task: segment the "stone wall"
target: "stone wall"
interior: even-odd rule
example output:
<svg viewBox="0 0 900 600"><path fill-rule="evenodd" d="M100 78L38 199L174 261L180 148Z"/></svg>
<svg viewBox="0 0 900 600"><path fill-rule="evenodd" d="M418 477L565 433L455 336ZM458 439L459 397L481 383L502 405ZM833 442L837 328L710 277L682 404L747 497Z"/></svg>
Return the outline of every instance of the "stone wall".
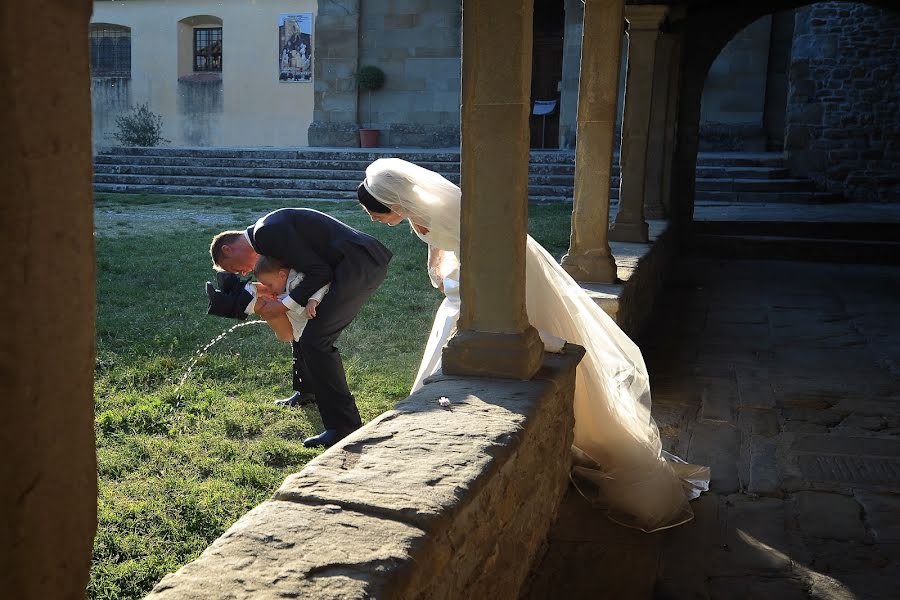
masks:
<svg viewBox="0 0 900 600"><path fill-rule="evenodd" d="M409 0L400 7L393 3L361 3L356 0L332 0L320 2L316 29L318 53L315 58L316 83L315 114L309 133L311 146L359 146L357 132L361 124L381 130L379 145L390 147L447 147L459 145L459 125L461 50L461 4L452 0ZM363 65L376 65L386 73L385 87L370 94L358 92L352 75Z"/></svg>
<svg viewBox="0 0 900 600"><path fill-rule="evenodd" d="M193 562L163 579L147 598L155 599L285 598L517 598L531 566L544 552L546 535L567 486L574 421L572 404L576 367L584 352L579 346L567 345L563 355L546 354L544 367L532 381L440 377L311 462L302 472L288 477L274 497L244 516ZM448 409L438 405L441 395L451 400Z"/></svg>
<svg viewBox="0 0 900 600"><path fill-rule="evenodd" d="M217 140L221 139L221 134L223 107L223 86L221 77L214 75L208 75L204 77L184 77L179 80L177 102L181 143L190 146L210 146Z"/></svg>
<svg viewBox="0 0 900 600"><path fill-rule="evenodd" d="M701 115L701 150L763 151L766 146L766 137L763 123L768 66L771 24L771 16L767 16L746 27L727 44L710 68L703 93Z"/></svg>
<svg viewBox="0 0 900 600"><path fill-rule="evenodd" d="M107 146L119 144L112 135L117 131L117 118L131 109L131 77L91 77L91 96L93 112L92 125L92 138L96 146Z"/></svg>
<svg viewBox="0 0 900 600"><path fill-rule="evenodd" d="M900 12L858 4L828 2L797 10L791 66L785 149L789 167L798 174L812 177L818 184L829 191L843 192L848 199L858 201L900 201L900 53Z"/></svg>

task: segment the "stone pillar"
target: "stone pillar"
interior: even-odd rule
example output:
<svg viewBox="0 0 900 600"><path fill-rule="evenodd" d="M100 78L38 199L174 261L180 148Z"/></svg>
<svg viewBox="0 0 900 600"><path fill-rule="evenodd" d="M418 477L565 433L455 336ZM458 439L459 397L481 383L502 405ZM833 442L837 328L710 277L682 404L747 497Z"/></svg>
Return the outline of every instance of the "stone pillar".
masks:
<svg viewBox="0 0 900 600"><path fill-rule="evenodd" d="M314 116L308 132L309 146L314 146L359 147L358 92L354 75L358 69L360 6L360 0L341 0L320 3L315 21L315 51L313 56Z"/></svg>
<svg viewBox="0 0 900 600"><path fill-rule="evenodd" d="M583 34L583 21L584 5L582 0L565 0L564 48L562 70L562 83L560 95L559 142L559 149L571 149L575 147L575 143L578 119L577 114L579 87L580 66Z"/></svg>
<svg viewBox="0 0 900 600"><path fill-rule="evenodd" d="M621 34L624 23L624 0L586 0L584 7L584 29L579 90L574 199L570 247L561 264L577 281L586 282L611 283L616 280L617 270L608 242L610 191L610 178L612 167L619 88L619 74L621 58Z"/></svg>
<svg viewBox="0 0 900 600"><path fill-rule="evenodd" d="M0 587L3 597L21 599L84 598L96 525L96 471L93 388L95 316L90 75L87 37L92 5L91 0L42 0L26 3L4 3L0 12L0 28L4 36L0 58L0 131L0 186L4 190L0 210L0 250L5 261L7 291L0 302L0 311L7 318L0 347L0 378L4 403L0 434ZM65 57L65 66L49 75L46 60L37 57Z"/></svg>
<svg viewBox="0 0 900 600"><path fill-rule="evenodd" d="M668 6L652 5L627 6L626 17L629 23L628 67L626 84L624 120L622 131L621 171L618 214L610 232L610 239L631 242L648 242L648 226L644 218L644 201L647 158L656 46L662 24L669 10Z"/></svg>
<svg viewBox="0 0 900 600"><path fill-rule="evenodd" d="M504 377L530 379L543 360L543 347L537 331L529 324L525 309L525 254L526 250L529 147L529 128L533 11L532 0L495 0L491 2L463 1L463 18L461 138L461 311L457 332L443 352L443 371L448 374Z"/></svg>
<svg viewBox="0 0 900 600"><path fill-rule="evenodd" d="M650 218L662 218L668 215L663 205L664 174L666 160L671 157L673 149L668 143L667 133L669 121L674 119L674 114L670 114L671 104L669 96L671 92L670 81L673 69L677 68L678 34L662 33L657 40L651 104L650 125L646 163L644 204L646 216Z"/></svg>
<svg viewBox="0 0 900 600"><path fill-rule="evenodd" d="M679 107L681 83L683 50L683 34L663 34L666 44L671 46L671 60L667 84L668 88L665 124L665 138L663 154L663 164L660 202L663 214L666 218L671 219L673 214L671 197L673 186L673 168L676 146L677 125L679 116Z"/></svg>

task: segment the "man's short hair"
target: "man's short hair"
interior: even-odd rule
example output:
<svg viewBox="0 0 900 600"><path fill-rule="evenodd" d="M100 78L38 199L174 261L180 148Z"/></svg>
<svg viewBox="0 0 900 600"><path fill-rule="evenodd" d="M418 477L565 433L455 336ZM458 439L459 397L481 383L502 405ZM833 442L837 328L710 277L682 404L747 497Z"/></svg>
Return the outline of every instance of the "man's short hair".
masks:
<svg viewBox="0 0 900 600"><path fill-rule="evenodd" d="M258 260L254 268L254 274L267 273L273 273L283 269L288 269L279 259L273 257L261 255Z"/></svg>
<svg viewBox="0 0 900 600"><path fill-rule="evenodd" d="M222 250L223 246L233 244L245 232L232 230L230 231L224 231L214 236L210 246L210 253L213 263L214 268L221 269L219 263L222 258Z"/></svg>

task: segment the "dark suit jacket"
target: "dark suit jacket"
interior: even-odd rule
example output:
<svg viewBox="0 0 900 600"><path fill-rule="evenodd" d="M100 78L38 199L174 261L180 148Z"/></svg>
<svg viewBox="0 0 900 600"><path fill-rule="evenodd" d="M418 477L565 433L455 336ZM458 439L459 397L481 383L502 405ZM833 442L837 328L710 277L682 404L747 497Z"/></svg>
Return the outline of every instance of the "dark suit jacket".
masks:
<svg viewBox="0 0 900 600"><path fill-rule="evenodd" d="M305 274L305 279L290 292L290 297L300 305L306 305L310 296L323 286L333 281L335 267L346 257L360 258L360 253L364 254L369 263L373 261L377 265L386 265L391 259L391 252L376 239L349 226L328 215L312 209L302 208L283 208L268 214L258 220L255 225L248 228L247 233L254 248L259 254L278 259L288 267Z"/></svg>

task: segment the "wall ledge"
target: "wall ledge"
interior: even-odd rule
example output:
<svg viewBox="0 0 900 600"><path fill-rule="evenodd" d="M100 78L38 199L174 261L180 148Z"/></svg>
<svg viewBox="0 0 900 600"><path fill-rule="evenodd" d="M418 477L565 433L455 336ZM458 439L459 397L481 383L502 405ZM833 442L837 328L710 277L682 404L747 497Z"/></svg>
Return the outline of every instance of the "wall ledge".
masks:
<svg viewBox="0 0 900 600"><path fill-rule="evenodd" d="M546 536L567 486L574 419L572 405L576 367L585 353L580 346L566 345L563 354L545 354L544 366L531 381L441 376L309 463L302 472L289 476L272 498L245 515L193 562L164 578L147 597L154 599L274 598L280 597L403 598L517 597L533 563L543 552ZM441 408L439 397L449 397L450 408Z"/></svg>

